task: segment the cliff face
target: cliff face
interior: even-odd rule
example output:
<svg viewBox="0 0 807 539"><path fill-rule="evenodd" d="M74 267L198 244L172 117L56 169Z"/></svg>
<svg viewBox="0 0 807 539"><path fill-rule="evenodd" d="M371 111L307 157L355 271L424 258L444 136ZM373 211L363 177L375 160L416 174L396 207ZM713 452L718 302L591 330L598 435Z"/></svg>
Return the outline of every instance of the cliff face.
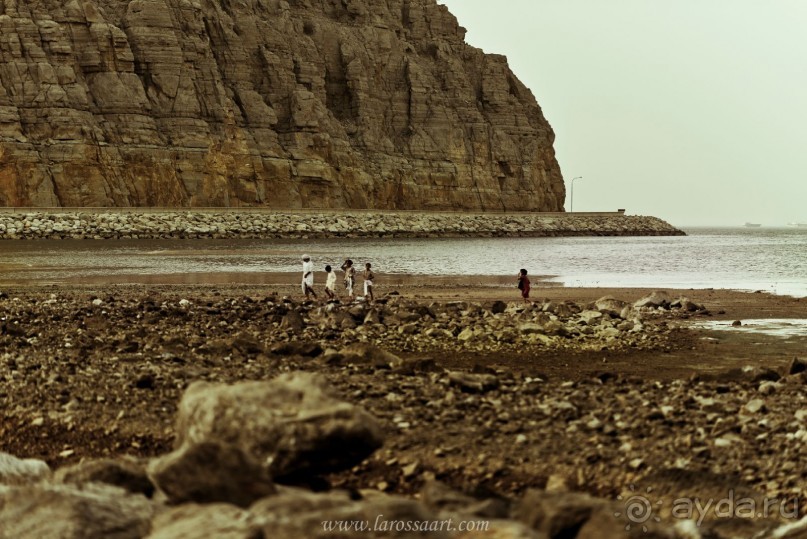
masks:
<svg viewBox="0 0 807 539"><path fill-rule="evenodd" d="M0 206L265 206L281 208L521 209L561 211L565 192L552 144L555 137L530 91L511 73L503 56L487 55L464 43L464 31L445 7L429 0L40 0L0 0Z"/></svg>

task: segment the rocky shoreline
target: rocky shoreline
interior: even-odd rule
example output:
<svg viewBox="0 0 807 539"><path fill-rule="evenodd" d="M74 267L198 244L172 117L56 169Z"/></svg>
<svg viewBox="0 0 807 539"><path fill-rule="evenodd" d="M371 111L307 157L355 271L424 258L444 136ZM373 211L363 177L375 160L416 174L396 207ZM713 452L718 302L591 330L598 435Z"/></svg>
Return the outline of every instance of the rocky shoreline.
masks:
<svg viewBox="0 0 807 539"><path fill-rule="evenodd" d="M615 539L628 536L688 539L740 537L797 538L807 527L802 515L805 491L798 467L804 457L807 363L797 360L777 369L757 367L705 373L667 381L620 374L604 358L641 358L692 347L695 341L674 326L678 320L709 315L703 304L659 292L628 303L608 296L592 302L548 301L532 304L463 301L425 302L389 293L377 303L326 304L207 288L109 288L103 293L58 287L12 289L0 294L4 320L0 324L0 450L29 461L0 454L0 528L17 537L290 537L458 537ZM709 514L700 522L671 516L670 502L681 496L720 499L730 494L757 503L779 500L769 518L725 518ZM375 520L379 517L405 522L477 522L488 529L423 532L323 530L323 522ZM541 358L567 363L597 362L601 371L573 379L547 376L536 366ZM633 485L650 499L667 504L645 521L626 519L627 503Z"/></svg>
<svg viewBox="0 0 807 539"><path fill-rule="evenodd" d="M643 216L627 216L620 213L602 214L559 214L523 213L497 214L370 212L305 212L189 211L58 211L0 212L0 239L150 239L173 238L179 239L280 238L330 238L385 237L396 238L465 237L541 237L564 236L669 236L686 234L659 218Z"/></svg>

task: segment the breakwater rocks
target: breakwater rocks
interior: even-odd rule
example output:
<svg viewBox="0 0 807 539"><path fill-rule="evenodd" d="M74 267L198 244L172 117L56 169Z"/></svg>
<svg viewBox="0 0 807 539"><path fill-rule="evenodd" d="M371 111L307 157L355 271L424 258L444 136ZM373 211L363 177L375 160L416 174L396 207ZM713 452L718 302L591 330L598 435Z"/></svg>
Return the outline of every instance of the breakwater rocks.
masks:
<svg viewBox="0 0 807 539"><path fill-rule="evenodd" d="M258 238L398 237L407 238L432 237L521 237L582 236L656 236L685 235L682 231L656 217L628 216L618 213L594 214L551 214L529 213L493 214L358 212L323 213L208 211L138 211L98 212L94 211L38 212L0 212L0 239L65 239Z"/></svg>

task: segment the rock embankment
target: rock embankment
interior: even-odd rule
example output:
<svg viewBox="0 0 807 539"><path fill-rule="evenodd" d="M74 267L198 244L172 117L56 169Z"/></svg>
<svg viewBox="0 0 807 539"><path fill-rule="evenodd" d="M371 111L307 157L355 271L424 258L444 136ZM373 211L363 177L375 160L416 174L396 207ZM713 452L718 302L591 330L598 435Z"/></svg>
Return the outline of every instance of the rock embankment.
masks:
<svg viewBox="0 0 807 539"><path fill-rule="evenodd" d="M204 211L116 212L60 212L0 213L0 239L130 239L189 238L195 239L248 238L285 238L394 237L410 238L429 237L539 237L565 236L658 236L685 235L682 231L655 217L615 214L581 214L575 215L528 213L498 214L396 213L321 213Z"/></svg>

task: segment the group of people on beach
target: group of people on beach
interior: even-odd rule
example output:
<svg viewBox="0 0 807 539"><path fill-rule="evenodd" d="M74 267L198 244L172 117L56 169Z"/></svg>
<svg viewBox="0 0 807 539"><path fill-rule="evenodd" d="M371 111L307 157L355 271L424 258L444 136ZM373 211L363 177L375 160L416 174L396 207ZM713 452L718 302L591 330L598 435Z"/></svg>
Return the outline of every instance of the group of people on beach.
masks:
<svg viewBox="0 0 807 539"><path fill-rule="evenodd" d="M317 299L317 295L313 288L314 282L314 266L309 255L302 255L303 267L302 290L308 300L312 295L314 299ZM352 259L346 259L340 267L344 273L343 282L346 293L351 300L355 299L354 290L357 272ZM374 297L373 290L375 278L371 263L367 262L364 270L362 274L364 280L363 284L364 288L364 297L370 301L374 301ZM327 274L325 288L325 293L330 301L337 298L336 285L336 273L331 265L326 265L324 269Z"/></svg>
<svg viewBox="0 0 807 539"><path fill-rule="evenodd" d="M314 284L314 266L308 254L302 256L303 266L302 291L307 299L318 297L313 288ZM343 284L348 296L351 300L355 299L354 288L357 273L352 259L346 259L340 267L344 273ZM364 298L374 302L373 290L375 278L371 263L367 262L363 273ZM336 299L336 274L331 265L326 265L324 269L326 273L325 293L330 301ZM527 274L527 270L522 268L517 275L517 286L525 303L529 303L531 284Z"/></svg>

